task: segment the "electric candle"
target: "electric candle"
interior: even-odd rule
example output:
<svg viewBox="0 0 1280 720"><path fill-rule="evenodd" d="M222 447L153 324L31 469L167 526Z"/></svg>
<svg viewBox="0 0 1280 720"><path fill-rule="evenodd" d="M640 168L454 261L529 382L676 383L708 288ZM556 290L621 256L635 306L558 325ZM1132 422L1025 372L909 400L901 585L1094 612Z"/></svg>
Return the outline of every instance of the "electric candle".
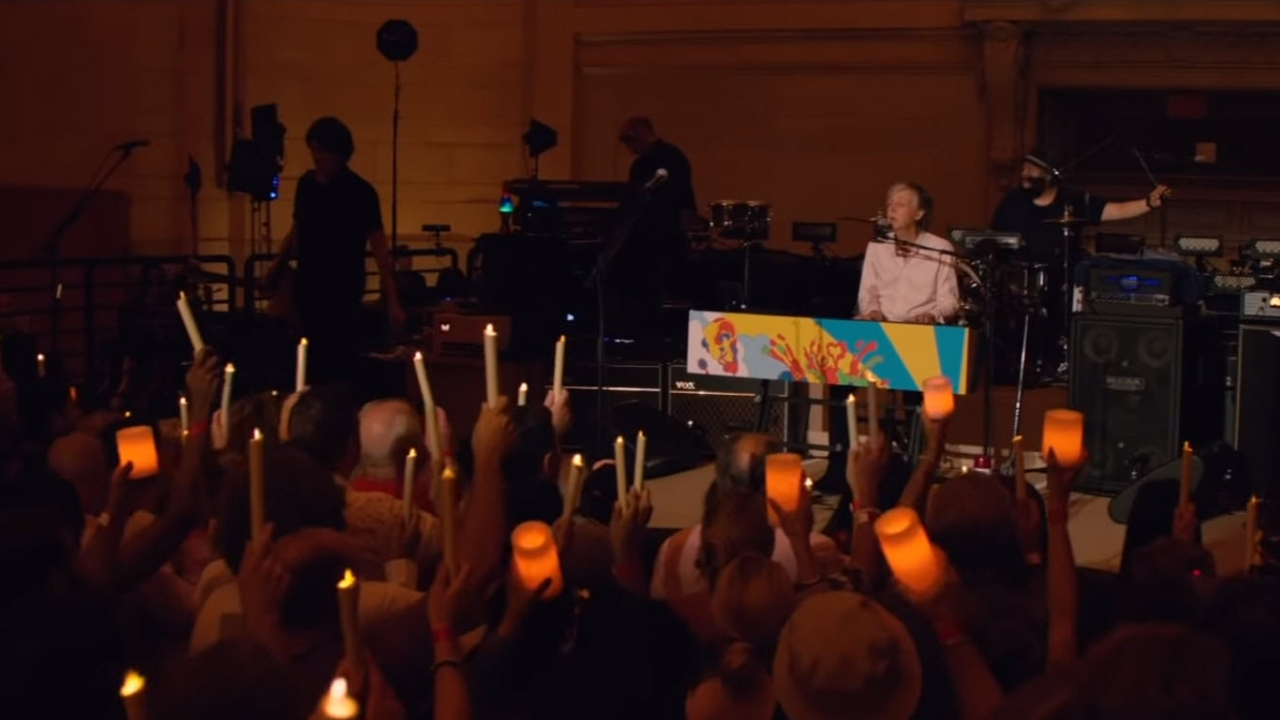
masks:
<svg viewBox="0 0 1280 720"><path fill-rule="evenodd" d="M635 491L642 491L644 483L644 472L646 456L646 448L647 440L643 431L638 431L636 441L636 451L634 463L633 479Z"/></svg>
<svg viewBox="0 0 1280 720"><path fill-rule="evenodd" d="M856 387L850 393L845 402L846 419L848 428L848 457L852 458L856 456L858 448L858 437ZM849 463L847 466L849 475L847 479L851 492L851 501L856 504L857 500L856 463Z"/></svg>
<svg viewBox="0 0 1280 720"><path fill-rule="evenodd" d="M1256 494L1249 499L1246 509L1245 544L1245 557L1244 572L1247 576L1253 567L1258 564L1258 520L1260 501Z"/></svg>
<svg viewBox="0 0 1280 720"><path fill-rule="evenodd" d="M251 537L259 537L265 526L265 452L264 437L259 429L255 428L249 446Z"/></svg>
<svg viewBox="0 0 1280 720"><path fill-rule="evenodd" d="M358 625L359 584L349 567L337 585L340 609L341 625L344 642L345 655L349 667L356 668L361 667L361 661Z"/></svg>
<svg viewBox="0 0 1280 720"><path fill-rule="evenodd" d="M522 382L518 389L517 406L524 407L527 403L528 385L526 382Z"/></svg>
<svg viewBox="0 0 1280 720"><path fill-rule="evenodd" d="M1074 468L1083 463L1084 453L1083 437L1084 431L1084 417L1082 413L1067 409L1054 409L1046 412L1043 429L1042 453L1047 461L1051 450L1053 451L1058 465L1064 468Z"/></svg>
<svg viewBox="0 0 1280 720"><path fill-rule="evenodd" d="M131 669L126 672L119 692L125 711L127 720L145 720L146 715L145 708L145 690L146 682L144 676Z"/></svg>
<svg viewBox="0 0 1280 720"><path fill-rule="evenodd" d="M414 356L413 361L419 387L423 400L428 449L434 460L442 457L441 441L434 397L429 383L422 352L417 350Z"/></svg>
<svg viewBox="0 0 1280 720"><path fill-rule="evenodd" d="M499 395L497 343L497 334L492 324L487 324L483 334L484 344L485 375L486 385L486 401L491 408L496 406L497 399Z"/></svg>
<svg viewBox="0 0 1280 720"><path fill-rule="evenodd" d="M880 434L876 375L869 370L863 369L863 376L867 382L868 432L869 441L874 448L876 444Z"/></svg>
<svg viewBox="0 0 1280 720"><path fill-rule="evenodd" d="M1182 451L1178 503L1179 508L1186 508L1190 501L1193 449L1189 442L1184 441Z"/></svg>
<svg viewBox="0 0 1280 720"><path fill-rule="evenodd" d="M1025 466L1025 457L1023 447L1023 437L1018 435L1013 438L1012 445L1012 452L1014 456L1015 468L1015 498L1020 501L1027 498Z"/></svg>
<svg viewBox="0 0 1280 720"><path fill-rule="evenodd" d="M221 416L220 420L221 430L225 437L229 428L229 422L231 402L234 382L235 367L231 362L225 366L221 400Z"/></svg>
<svg viewBox="0 0 1280 720"><path fill-rule="evenodd" d="M952 385L949 379L944 376L939 376L926 379L923 383L923 407L925 415L931 420L938 421L948 418L954 411L954 397Z"/></svg>
<svg viewBox="0 0 1280 720"><path fill-rule="evenodd" d="M149 426L143 425L124 428L117 431L116 438L118 454L121 465L131 462L133 466L128 479L138 479L153 476L159 473L159 463L153 429Z"/></svg>
<svg viewBox="0 0 1280 720"><path fill-rule="evenodd" d="M198 353L205 345L199 329L191 310L186 296L184 292L180 292L177 301L177 308L179 312L193 349L193 353Z"/></svg>
<svg viewBox="0 0 1280 720"><path fill-rule="evenodd" d="M346 679L339 677L332 681L328 692L322 702L321 710L324 718L328 720L353 720L359 716L359 705L356 700L350 697Z"/></svg>
<svg viewBox="0 0 1280 720"><path fill-rule="evenodd" d="M546 580L551 578L551 584L544 598L555 598L563 589L563 581L557 547L550 526L540 521L528 521L517 526L513 531L511 536L513 564L516 576L525 588L533 590Z"/></svg>
<svg viewBox="0 0 1280 720"><path fill-rule="evenodd" d="M584 457L580 454L575 454L572 459L569 477L563 499L563 518L570 519L576 511L579 501L585 469Z"/></svg>
<svg viewBox="0 0 1280 720"><path fill-rule="evenodd" d="M765 456L766 494L769 499L777 503L783 511L793 511L799 506L801 489L803 484L804 474L801 455L792 453L776 453ZM779 520L771 506L769 513L771 522L776 524Z"/></svg>
<svg viewBox="0 0 1280 720"><path fill-rule="evenodd" d="M622 436L618 436L615 441L614 449L616 472L617 498L623 509L627 508L628 500L628 487L625 460L625 441Z"/></svg>
<svg viewBox="0 0 1280 720"><path fill-rule="evenodd" d="M180 428L184 436L190 430L190 422L188 401L184 396L180 394L178 403L179 409Z"/></svg>
<svg viewBox="0 0 1280 720"><path fill-rule="evenodd" d="M42 353L37 353L37 367L38 377L42 379L46 377L46 356Z"/></svg>
<svg viewBox="0 0 1280 720"><path fill-rule="evenodd" d="M875 523L875 530L885 557L895 577L906 587L919 595L928 596L936 592L942 581L942 568L937 551L932 545L915 510L901 507L886 511Z"/></svg>
<svg viewBox="0 0 1280 720"><path fill-rule="evenodd" d="M457 476L452 466L445 466L441 474L440 481L440 497L437 506L441 522L441 530L443 537L443 552L445 563L451 573L457 573L456 540L456 515L457 493L456 486Z"/></svg>
<svg viewBox="0 0 1280 720"><path fill-rule="evenodd" d="M307 386L308 341L306 337L302 337L297 345L296 358L295 383L295 391L303 391Z"/></svg>
<svg viewBox="0 0 1280 720"><path fill-rule="evenodd" d="M563 388L563 376L565 359L566 343L565 335L561 335L556 343L555 348L553 375L553 397L557 401Z"/></svg>
<svg viewBox="0 0 1280 720"><path fill-rule="evenodd" d="M416 508L414 502L414 487L416 471L417 453L415 448L410 448L405 459L402 498L404 519L407 527L412 523L416 522Z"/></svg>

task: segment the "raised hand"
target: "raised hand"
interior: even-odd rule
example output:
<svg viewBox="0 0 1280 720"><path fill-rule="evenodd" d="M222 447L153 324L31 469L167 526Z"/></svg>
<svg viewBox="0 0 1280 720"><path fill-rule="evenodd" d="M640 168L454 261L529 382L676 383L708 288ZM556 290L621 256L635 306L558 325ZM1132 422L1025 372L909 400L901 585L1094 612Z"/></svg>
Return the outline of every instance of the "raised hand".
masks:
<svg viewBox="0 0 1280 720"><path fill-rule="evenodd" d="M558 438L563 438L573 422L569 402L569 394L567 390L562 389L558 397L555 396L554 390L548 390L543 404L551 411L553 424Z"/></svg>
<svg viewBox="0 0 1280 720"><path fill-rule="evenodd" d="M472 446L473 454L477 461L500 461L505 455L514 441L514 430L508 413L509 401L505 396L500 396L493 407L483 404L472 433Z"/></svg>

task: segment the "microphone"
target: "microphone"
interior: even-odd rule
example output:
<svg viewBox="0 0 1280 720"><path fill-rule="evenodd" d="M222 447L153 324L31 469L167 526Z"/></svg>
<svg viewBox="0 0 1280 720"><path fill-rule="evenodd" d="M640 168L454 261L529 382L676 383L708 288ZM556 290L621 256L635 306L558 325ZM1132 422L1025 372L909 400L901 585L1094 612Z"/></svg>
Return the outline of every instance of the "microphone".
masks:
<svg viewBox="0 0 1280 720"><path fill-rule="evenodd" d="M136 148L150 145L151 141L150 139L138 139L124 142L117 145L114 149L125 152L129 152Z"/></svg>
<svg viewBox="0 0 1280 720"><path fill-rule="evenodd" d="M668 171L664 168L659 168L654 175L643 187L644 191L648 192L659 186L667 180L669 176Z"/></svg>

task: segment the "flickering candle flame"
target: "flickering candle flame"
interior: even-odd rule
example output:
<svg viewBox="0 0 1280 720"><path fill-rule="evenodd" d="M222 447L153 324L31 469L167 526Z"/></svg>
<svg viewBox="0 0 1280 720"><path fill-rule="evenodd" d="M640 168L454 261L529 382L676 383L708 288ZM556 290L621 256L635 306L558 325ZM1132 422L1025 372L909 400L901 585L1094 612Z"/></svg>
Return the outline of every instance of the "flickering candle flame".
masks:
<svg viewBox="0 0 1280 720"><path fill-rule="evenodd" d="M1059 466L1065 468L1074 468L1083 463L1084 455L1084 417L1082 413L1067 409L1054 409L1046 412L1043 429L1042 453L1047 461L1051 450Z"/></svg>
<svg viewBox="0 0 1280 720"><path fill-rule="evenodd" d="M402 499L404 519L407 527L416 522L416 507L414 503L414 487L416 472L417 454L416 449L410 448L405 458Z"/></svg>
<svg viewBox="0 0 1280 720"><path fill-rule="evenodd" d="M124 707L127 720L145 720L146 715L145 708L145 693L146 681L144 677L135 670L131 669L125 673L119 692Z"/></svg>
<svg viewBox="0 0 1280 720"><path fill-rule="evenodd" d="M1012 452L1014 457L1015 467L1015 498L1020 501L1025 500L1027 496L1027 486L1025 468L1025 456L1023 448L1023 437L1017 434L1012 441Z"/></svg>
<svg viewBox="0 0 1280 720"><path fill-rule="evenodd" d="M421 351L417 351L414 356L413 363L424 407L424 417L427 436L426 440L428 449L433 459L442 458L441 440L435 402L428 378L423 355Z"/></svg>
<svg viewBox="0 0 1280 720"><path fill-rule="evenodd" d="M193 353L198 353L201 349L205 347L205 344L188 302L187 298L184 292L180 292L177 301L177 308L179 312L193 349Z"/></svg>
<svg viewBox="0 0 1280 720"><path fill-rule="evenodd" d="M799 506L801 489L803 485L804 473L801 455L793 453L776 453L765 456L765 466L766 494L769 500L776 502L783 511L792 512ZM780 520L770 506L769 513L770 521L776 525Z"/></svg>
<svg viewBox="0 0 1280 720"><path fill-rule="evenodd" d="M954 411L954 395L952 385L949 379L943 375L926 379L923 383L923 407L925 415L931 420L938 421L948 418Z"/></svg>
<svg viewBox="0 0 1280 720"><path fill-rule="evenodd" d="M439 487L440 495L437 504L437 511L440 517L443 540L443 550L444 560L451 573L457 573L456 529L457 483L456 473L452 466L445 466L441 474Z"/></svg>
<svg viewBox="0 0 1280 720"><path fill-rule="evenodd" d="M523 407L527 405L528 385L526 382L522 382L518 389L518 393L517 406Z"/></svg>
<svg viewBox="0 0 1280 720"><path fill-rule="evenodd" d="M350 667L355 668L360 667L362 663L358 630L358 619L359 585L351 569L347 567L342 578L337 585L340 609L341 625L344 642L345 656Z"/></svg>
<svg viewBox="0 0 1280 720"><path fill-rule="evenodd" d="M563 499L563 517L567 519L572 518L578 506L585 472L585 463L582 454L575 454L572 459L569 476Z"/></svg>
<svg viewBox="0 0 1280 720"><path fill-rule="evenodd" d="M307 386L308 341L306 337L302 337L297 345L296 358L295 383L295 391L303 391Z"/></svg>
<svg viewBox="0 0 1280 720"><path fill-rule="evenodd" d="M618 436L615 441L614 449L616 472L617 498L622 507L625 509L628 503L628 486L625 459L626 448L623 436Z"/></svg>
<svg viewBox="0 0 1280 720"><path fill-rule="evenodd" d="M497 343L497 334L492 324L487 324L483 334L484 344L485 373L486 387L486 401L490 408L495 407L499 395Z"/></svg>
<svg viewBox="0 0 1280 720"><path fill-rule="evenodd" d="M219 421L221 425L221 430L225 438L229 428L229 420L234 381L235 368L232 363L227 363L224 369L224 374L221 401L221 416Z"/></svg>
<svg viewBox="0 0 1280 720"><path fill-rule="evenodd" d="M322 714L328 720L353 720L359 716L359 703L349 695L348 684L345 678L334 678L322 703Z"/></svg>
<svg viewBox="0 0 1280 720"><path fill-rule="evenodd" d="M265 513L265 445L264 437L259 429L255 428L249 443L249 463L251 531L251 537L258 537L265 527L266 520Z"/></svg>
<svg viewBox="0 0 1280 720"><path fill-rule="evenodd" d="M118 455L121 464L133 463L128 479L141 479L159 474L159 460L155 442L153 428L143 425L124 428L117 431L116 436Z"/></svg>
<svg viewBox="0 0 1280 720"><path fill-rule="evenodd" d="M536 589L541 583L550 578L552 584L543 598L554 598L563 590L563 582L558 551L551 528L545 523L538 521L528 521L517 526L513 531L511 537L513 564L515 575L524 587L530 590Z"/></svg>
<svg viewBox="0 0 1280 720"><path fill-rule="evenodd" d="M636 450L634 464L634 489L639 492L643 490L644 482L644 473L646 457L647 440L643 431L638 431L636 441Z"/></svg>
<svg viewBox="0 0 1280 720"><path fill-rule="evenodd" d="M911 508L900 507L885 512L875 523L875 530L885 557L896 579L911 591L927 597L935 593L939 588L943 579L941 562L938 553L931 543L917 513Z"/></svg>
<svg viewBox="0 0 1280 720"><path fill-rule="evenodd" d="M1193 449L1189 442L1184 441L1182 448L1178 503L1179 508L1186 508L1190 501L1193 460Z"/></svg>
<svg viewBox="0 0 1280 720"><path fill-rule="evenodd" d="M867 396L868 420L868 436L870 444L874 447L878 441L880 432L878 406L877 377L872 371L864 368L862 372L864 378L867 382L866 392Z"/></svg>
<svg viewBox="0 0 1280 720"><path fill-rule="evenodd" d="M42 353L37 353L37 371L38 377L42 379L46 377L46 356Z"/></svg>
<svg viewBox="0 0 1280 720"><path fill-rule="evenodd" d="M558 399L563 388L563 379L566 345L566 339L564 335L561 335L555 345L555 349L553 375L553 398Z"/></svg>

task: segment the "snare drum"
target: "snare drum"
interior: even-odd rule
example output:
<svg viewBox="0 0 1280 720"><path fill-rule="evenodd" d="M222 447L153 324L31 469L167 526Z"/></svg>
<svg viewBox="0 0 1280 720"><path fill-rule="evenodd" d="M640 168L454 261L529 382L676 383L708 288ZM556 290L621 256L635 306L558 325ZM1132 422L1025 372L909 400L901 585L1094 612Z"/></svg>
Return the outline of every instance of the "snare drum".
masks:
<svg viewBox="0 0 1280 720"><path fill-rule="evenodd" d="M757 201L743 201L723 200L709 203L711 219L711 228L725 238L751 241L768 239L772 215L771 204Z"/></svg>

